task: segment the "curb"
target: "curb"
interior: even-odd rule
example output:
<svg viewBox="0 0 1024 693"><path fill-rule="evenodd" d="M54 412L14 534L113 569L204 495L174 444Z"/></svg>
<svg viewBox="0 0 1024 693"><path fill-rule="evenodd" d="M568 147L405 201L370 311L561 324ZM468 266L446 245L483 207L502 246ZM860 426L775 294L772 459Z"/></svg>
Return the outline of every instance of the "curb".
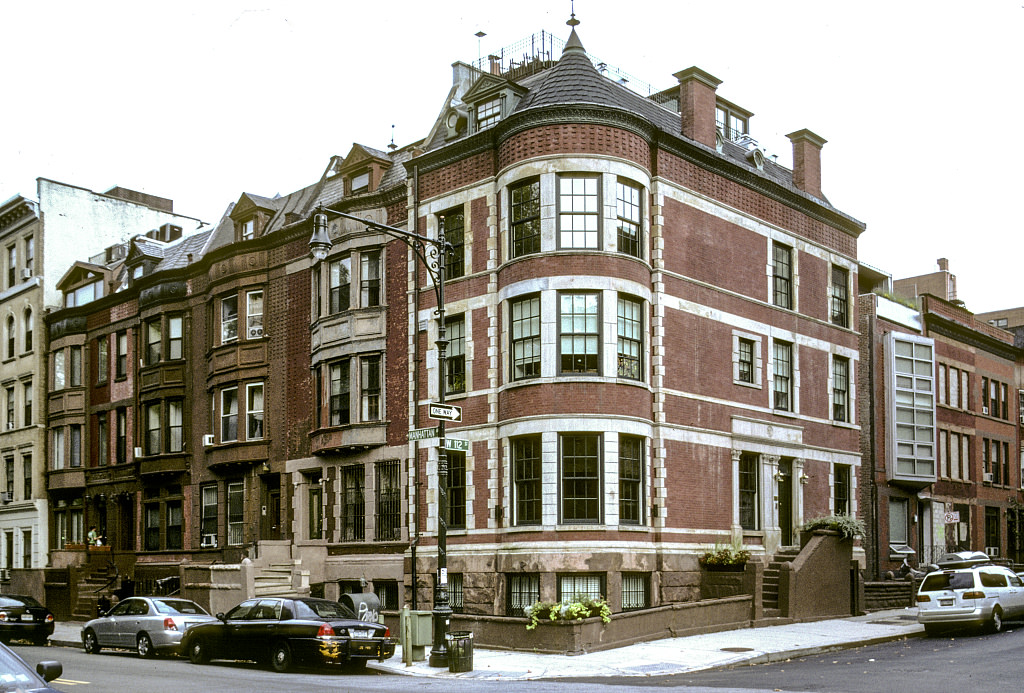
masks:
<svg viewBox="0 0 1024 693"><path fill-rule="evenodd" d="M824 646L817 646L783 651L773 652L755 656L742 662L710 667L693 671L708 671L735 668L742 666L781 662L796 658L852 649L913 638L924 637L926 633L922 631L889 636L882 636L861 640L851 641Z"/></svg>

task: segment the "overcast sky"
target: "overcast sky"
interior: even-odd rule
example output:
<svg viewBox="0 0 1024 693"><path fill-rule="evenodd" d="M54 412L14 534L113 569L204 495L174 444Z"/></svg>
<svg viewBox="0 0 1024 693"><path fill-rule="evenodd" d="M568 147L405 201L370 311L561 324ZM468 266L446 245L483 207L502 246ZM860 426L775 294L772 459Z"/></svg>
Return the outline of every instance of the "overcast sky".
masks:
<svg viewBox="0 0 1024 693"><path fill-rule="evenodd" d="M346 154L354 142L385 150L392 137L400 147L424 137L444 105L454 61L472 61L543 30L567 39L570 0L520 0L514 3L445 3L429 1L343 2L196 0L90 3L17 0L5 4L0 56L6 82L0 116L0 201L19 193L35 198L35 178L44 177L98 191L118 185L173 199L176 212L214 222L243 191L263 195L285 194L318 180L332 154ZM868 224L859 244L859 259L898 278L935 271L938 257L948 257L966 307L977 312L1024 305L1020 201L1024 196L1022 148L1024 2L1020 0L926 0L668 2L576 0L577 31L588 53L662 90L676 84L673 73L696 64L723 81L719 95L753 112L751 133L779 162L791 167L791 146L784 134L806 127L828 140L822 154L822 190L836 208Z"/></svg>

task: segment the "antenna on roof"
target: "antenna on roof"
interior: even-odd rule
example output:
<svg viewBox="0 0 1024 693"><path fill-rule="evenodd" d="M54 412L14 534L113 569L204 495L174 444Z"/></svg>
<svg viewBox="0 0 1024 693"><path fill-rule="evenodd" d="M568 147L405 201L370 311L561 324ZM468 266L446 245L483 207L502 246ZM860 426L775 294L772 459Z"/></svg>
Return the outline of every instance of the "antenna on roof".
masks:
<svg viewBox="0 0 1024 693"><path fill-rule="evenodd" d="M392 134L390 144L389 143L388 147L390 150L394 151L397 147L394 140L394 134L395 126L393 123L391 127L392 129Z"/></svg>

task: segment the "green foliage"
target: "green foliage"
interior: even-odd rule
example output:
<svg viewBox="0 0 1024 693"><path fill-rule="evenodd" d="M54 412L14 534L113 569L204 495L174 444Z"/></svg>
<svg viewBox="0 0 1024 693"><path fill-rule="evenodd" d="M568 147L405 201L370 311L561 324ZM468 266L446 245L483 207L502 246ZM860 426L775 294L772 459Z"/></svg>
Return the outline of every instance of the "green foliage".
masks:
<svg viewBox="0 0 1024 693"><path fill-rule="evenodd" d="M864 535L866 531L866 526L862 520L849 515L833 515L811 519L807 521L802 527L802 531L811 531L820 529L838 531L843 539L851 540L855 537Z"/></svg>
<svg viewBox="0 0 1024 693"><path fill-rule="evenodd" d="M611 611L606 601L601 598L576 597L572 600L559 602L536 602L526 610L529 621L527 625L527 630L534 630L543 618L553 622L558 621L581 621L586 618L600 616L604 623L609 623L611 619Z"/></svg>
<svg viewBox="0 0 1024 693"><path fill-rule="evenodd" d="M751 556L750 550L742 549L737 543L731 546L725 546L717 545L712 549L705 552L698 557L698 561L701 566L741 566L746 564L749 560Z"/></svg>

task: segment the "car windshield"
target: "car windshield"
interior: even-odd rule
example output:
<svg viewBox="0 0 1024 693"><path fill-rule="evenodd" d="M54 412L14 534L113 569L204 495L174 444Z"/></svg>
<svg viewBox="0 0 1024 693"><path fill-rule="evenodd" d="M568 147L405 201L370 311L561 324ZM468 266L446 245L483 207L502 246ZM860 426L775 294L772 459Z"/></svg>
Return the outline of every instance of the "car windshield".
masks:
<svg viewBox="0 0 1024 693"><path fill-rule="evenodd" d="M974 587L974 573L967 571L955 572L933 573L927 576L923 582L921 588L921 592L928 592L948 590L965 589Z"/></svg>
<svg viewBox="0 0 1024 693"><path fill-rule="evenodd" d="M342 619L355 618L342 604L325 600L311 600L309 601L296 601L296 617L301 618Z"/></svg>
<svg viewBox="0 0 1024 693"><path fill-rule="evenodd" d="M42 685L41 681L22 660L5 647L0 647L0 691L22 691L36 689Z"/></svg>
<svg viewBox="0 0 1024 693"><path fill-rule="evenodd" d="M12 596L0 596L0 607L20 607L24 606L29 607L41 607L42 605L32 597L28 596Z"/></svg>
<svg viewBox="0 0 1024 693"><path fill-rule="evenodd" d="M154 599L153 603L157 610L161 614L207 615L206 611L196 603L187 600L173 599Z"/></svg>

